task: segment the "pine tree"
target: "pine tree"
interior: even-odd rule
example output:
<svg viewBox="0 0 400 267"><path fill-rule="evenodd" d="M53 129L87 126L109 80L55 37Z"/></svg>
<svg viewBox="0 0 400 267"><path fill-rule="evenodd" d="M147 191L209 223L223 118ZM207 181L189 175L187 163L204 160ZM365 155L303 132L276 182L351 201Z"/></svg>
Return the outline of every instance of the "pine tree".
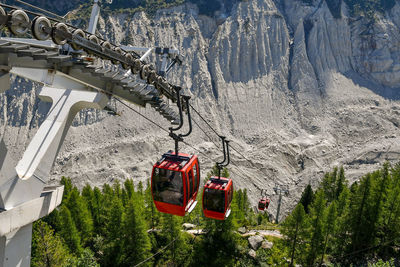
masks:
<svg viewBox="0 0 400 267"><path fill-rule="evenodd" d="M350 190L346 187L344 187L341 194L339 196L337 203L337 225L334 236L332 238L332 254L337 258L341 258L346 252L345 248L347 247L351 241L350 236L351 231L350 222Z"/></svg>
<svg viewBox="0 0 400 267"><path fill-rule="evenodd" d="M235 258L238 257L237 241L238 237L234 230L235 228L233 219L231 215L225 221L221 221L205 218L206 226L205 224L204 230L208 233L203 236L201 240L194 249L195 253L193 260L190 266L234 266Z"/></svg>
<svg viewBox="0 0 400 267"><path fill-rule="evenodd" d="M85 246L88 245L91 240L93 229L93 223L92 219L91 214L88 209L87 203L80 195L78 188L74 187L68 197L65 201L64 206L65 204L68 208L74 221L77 228L80 233L81 237L81 241Z"/></svg>
<svg viewBox="0 0 400 267"><path fill-rule="evenodd" d="M64 186L63 199L63 201L68 198L71 191L72 191L73 187L71 179L66 177L62 176L60 183Z"/></svg>
<svg viewBox="0 0 400 267"><path fill-rule="evenodd" d="M308 215L309 211L309 207L313 201L314 197L314 194L312 188L310 184L308 184L306 188L305 188L303 192L300 200L299 203L301 203L304 208L305 211Z"/></svg>
<svg viewBox="0 0 400 267"><path fill-rule="evenodd" d="M335 198L336 200L336 186L338 173L338 169L339 168L335 167L332 173L326 173L321 183L321 187L324 192L326 198L328 202L332 202Z"/></svg>
<svg viewBox="0 0 400 267"><path fill-rule="evenodd" d="M54 267L59 266L64 266L68 258L71 257L63 243L62 239L56 234L55 234L53 229L43 221L39 220L33 224L32 245L32 256L31 263L33 267L38 266Z"/></svg>
<svg viewBox="0 0 400 267"><path fill-rule="evenodd" d="M391 175L389 176L387 198L383 204L382 217L382 221L380 231L380 244L382 251L381 253L384 258L393 253L391 250L391 246L395 246L395 242L390 242L387 245L388 240L400 240L400 164L396 164L391 171Z"/></svg>
<svg viewBox="0 0 400 267"><path fill-rule="evenodd" d="M149 224L149 227L152 228L156 227L159 224L160 220L160 212L158 212L156 208L152 197L150 181L148 180L147 182L146 189L144 192L145 219Z"/></svg>
<svg viewBox="0 0 400 267"><path fill-rule="evenodd" d="M345 187L347 187L346 178L345 179L344 169L345 168L341 167L339 173L336 183L335 194L335 199L336 201L339 197L339 196Z"/></svg>
<svg viewBox="0 0 400 267"><path fill-rule="evenodd" d="M371 194L371 174L367 174L360 182L360 184L357 188L357 190L354 194L353 198L351 202L351 214L350 212L351 220L351 235L352 243L351 247L353 252L363 249L370 246L371 233L369 230L369 220L368 216L373 211L369 210L368 211Z"/></svg>
<svg viewBox="0 0 400 267"><path fill-rule="evenodd" d="M123 217L123 238L122 242L123 246L123 253L121 259L121 266L133 266L139 263L145 259L150 256L151 245L149 237L146 231L146 223L144 219L144 215L140 208L138 203L133 199L128 202L125 213ZM142 265L144 266L150 266L152 261L149 261Z"/></svg>
<svg viewBox="0 0 400 267"><path fill-rule="evenodd" d="M324 224L324 230L323 228L324 236L324 241L322 250L322 254L319 266L323 265L323 261L330 238L334 235L336 225L337 213L336 201L333 201L329 206L327 212L326 221Z"/></svg>
<svg viewBox="0 0 400 267"><path fill-rule="evenodd" d="M305 241L304 240L307 234L307 220L303 205L300 202L295 208L291 214L286 218L282 225L282 229L281 230L282 234L286 237L286 241L290 250L290 255L291 259L290 266L294 266L294 260L300 249L298 245Z"/></svg>
<svg viewBox="0 0 400 267"><path fill-rule="evenodd" d="M122 242L121 238L123 234L122 232L123 228L123 224L124 208L121 199L115 196L112 201L112 206L110 214L110 218L107 227L107 235L105 239L106 246L104 246L104 256L102 262L104 266L109 266L117 264L121 261L122 251Z"/></svg>
<svg viewBox="0 0 400 267"><path fill-rule="evenodd" d="M162 247L167 246L166 253L165 251L163 256L164 262L162 265L183 266L185 262L185 257L187 253L187 249L185 243L181 230L181 218L173 215L163 213L161 217L162 219L162 232L161 230Z"/></svg>
<svg viewBox="0 0 400 267"><path fill-rule="evenodd" d="M60 229L60 235L65 241L70 251L76 255L80 255L82 251L80 235L71 216L71 214L67 207L63 205L60 209L60 219L58 229Z"/></svg>
<svg viewBox="0 0 400 267"><path fill-rule="evenodd" d="M322 246L324 233L323 232L324 228L325 216L326 203L324 191L318 190L315 196L315 200L311 207L310 213L311 219L311 237L310 248L307 255L307 266L313 266L316 259L318 255L322 254Z"/></svg>

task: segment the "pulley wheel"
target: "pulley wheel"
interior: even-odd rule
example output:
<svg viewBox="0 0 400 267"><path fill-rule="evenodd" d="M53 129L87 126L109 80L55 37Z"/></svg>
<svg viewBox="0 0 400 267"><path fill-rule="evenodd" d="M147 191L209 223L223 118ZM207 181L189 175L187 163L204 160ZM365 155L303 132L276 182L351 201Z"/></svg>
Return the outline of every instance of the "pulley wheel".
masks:
<svg viewBox="0 0 400 267"><path fill-rule="evenodd" d="M132 54L128 53L125 55L126 61L130 62L133 61L134 58L133 58ZM129 69L130 67L130 65L128 64L123 63L121 64L124 70L125 69Z"/></svg>
<svg viewBox="0 0 400 267"><path fill-rule="evenodd" d="M0 6L0 14L4 16L6 16L7 15L4 9ZM3 23L3 25L4 25L4 24Z"/></svg>
<svg viewBox="0 0 400 267"><path fill-rule="evenodd" d="M85 38L85 34L82 29L77 29L73 31L73 39L78 36L84 38ZM71 46L74 50L81 50L81 46L80 46L72 41Z"/></svg>
<svg viewBox="0 0 400 267"><path fill-rule="evenodd" d="M131 68L131 72L134 74L136 74L140 72L142 64L140 60L141 59L135 59Z"/></svg>
<svg viewBox="0 0 400 267"><path fill-rule="evenodd" d="M29 29L29 18L27 14L24 11L20 10L15 10L11 12L11 17L9 29L11 33L17 36L19 35L23 35L27 33Z"/></svg>
<svg viewBox="0 0 400 267"><path fill-rule="evenodd" d="M121 55L123 54L122 49L118 47L117 46L114 50L115 52ZM116 65L119 64L119 60L111 60L112 63Z"/></svg>
<svg viewBox="0 0 400 267"><path fill-rule="evenodd" d="M157 74L155 70L151 70L148 75L147 80L148 84L154 84L157 80Z"/></svg>
<svg viewBox="0 0 400 267"><path fill-rule="evenodd" d="M161 94L163 90L164 78L162 76L158 76L156 80L157 80L156 85L155 83L155 87Z"/></svg>
<svg viewBox="0 0 400 267"><path fill-rule="evenodd" d="M99 44L99 39L96 37L98 36L92 35L89 36L89 41L93 42L94 43Z"/></svg>
<svg viewBox="0 0 400 267"><path fill-rule="evenodd" d="M143 80L147 80L147 78L149 74L150 70L150 66L148 65L144 65L141 70L140 73L140 78Z"/></svg>
<svg viewBox="0 0 400 267"><path fill-rule="evenodd" d="M101 44L101 45L103 49L103 53L105 50L106 49L112 50L112 48L111 44L107 41L103 41ZM108 59L108 57L103 57L104 59Z"/></svg>
<svg viewBox="0 0 400 267"><path fill-rule="evenodd" d="M31 27L33 35L37 40L41 40L41 41L49 39L51 36L51 26L52 28L51 22L47 18L43 16L39 16L34 19L32 23L32 27Z"/></svg>
<svg viewBox="0 0 400 267"><path fill-rule="evenodd" d="M66 43L68 41L62 36L57 35L56 30L59 31L63 31L61 32L68 33L68 26L67 28L66 24L62 23L56 23L54 27L52 33L52 39L54 43L58 45L62 45Z"/></svg>

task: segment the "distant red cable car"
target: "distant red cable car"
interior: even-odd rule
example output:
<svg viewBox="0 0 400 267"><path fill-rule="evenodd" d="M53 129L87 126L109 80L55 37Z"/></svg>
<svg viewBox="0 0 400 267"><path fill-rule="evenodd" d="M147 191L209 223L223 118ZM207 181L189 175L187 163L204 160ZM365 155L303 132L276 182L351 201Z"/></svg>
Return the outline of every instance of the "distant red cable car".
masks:
<svg viewBox="0 0 400 267"><path fill-rule="evenodd" d="M262 197L259 202L258 205L258 209L261 211L265 211L263 210L268 209L268 205L269 207L270 200L265 197Z"/></svg>
<svg viewBox="0 0 400 267"><path fill-rule="evenodd" d="M264 189L262 189L261 192L261 198L258 203L258 209L261 211L265 211L263 210L268 209L270 201L267 197L266 193L268 192Z"/></svg>
<svg viewBox="0 0 400 267"><path fill-rule="evenodd" d="M203 194L202 200L203 212L206 217L219 220L225 220L230 215L231 211L231 204L233 196L233 184L232 180L227 178L221 177L211 177L211 179L205 184Z"/></svg>
<svg viewBox="0 0 400 267"><path fill-rule="evenodd" d="M199 187L200 177L198 157L195 155L192 156L187 154L179 153L177 157L174 152L169 151L168 153L164 154L160 160L153 166L151 185L153 200L158 211L180 216L184 216L186 212L190 212L193 210L197 203L196 199Z"/></svg>
<svg viewBox="0 0 400 267"><path fill-rule="evenodd" d="M221 172L222 168L228 166L230 161L229 150L229 141L226 141L224 136L220 136L222 143L224 158L222 162L216 163L218 170L218 176L211 177L204 186L202 201L203 212L206 217L219 220L224 220L230 215L231 211L231 204L233 196L233 181L230 179L221 176Z"/></svg>

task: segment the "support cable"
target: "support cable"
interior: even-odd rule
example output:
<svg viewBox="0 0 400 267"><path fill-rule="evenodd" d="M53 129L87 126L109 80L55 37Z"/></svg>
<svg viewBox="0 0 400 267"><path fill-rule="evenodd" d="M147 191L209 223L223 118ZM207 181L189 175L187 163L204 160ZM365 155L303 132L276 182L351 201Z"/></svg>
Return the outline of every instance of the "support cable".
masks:
<svg viewBox="0 0 400 267"><path fill-rule="evenodd" d="M61 20L64 20L64 17L58 15L52 12L41 8L34 5L28 3L21 0L14 0L17 2L30 7L39 11L45 13L49 14Z"/></svg>
<svg viewBox="0 0 400 267"><path fill-rule="evenodd" d="M133 111L137 114L144 118L145 119L161 129L162 130L168 133L169 133L169 131L157 123L143 115L142 114L131 107L118 98L115 97L116 101L117 101L122 104L129 109Z"/></svg>
<svg viewBox="0 0 400 267"><path fill-rule="evenodd" d="M179 238L177 237L169 243L154 254L141 262L133 266L136 267L137 267L143 264L151 259L162 252L172 244Z"/></svg>
<svg viewBox="0 0 400 267"><path fill-rule="evenodd" d="M207 121L194 107L190 104L191 107L200 118L200 119L204 121L209 128L219 137L220 135ZM252 165L252 167L255 167L254 163L252 162L246 157L237 149L231 146L231 148Z"/></svg>

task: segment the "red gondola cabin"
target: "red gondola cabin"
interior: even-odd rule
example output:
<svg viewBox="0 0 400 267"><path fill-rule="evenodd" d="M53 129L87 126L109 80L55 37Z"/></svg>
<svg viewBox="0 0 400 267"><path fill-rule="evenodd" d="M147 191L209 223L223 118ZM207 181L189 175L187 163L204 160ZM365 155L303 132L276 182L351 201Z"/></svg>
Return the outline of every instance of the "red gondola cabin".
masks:
<svg viewBox="0 0 400 267"><path fill-rule="evenodd" d="M168 153L164 154L160 160L153 166L151 185L153 200L158 211L180 216L184 216L186 212L190 212L193 210L197 203L196 199L198 191L200 179L199 165L197 156L180 153L176 157L174 152L169 151Z"/></svg>
<svg viewBox="0 0 400 267"><path fill-rule="evenodd" d="M260 211L264 211L266 208L267 210L270 202L270 200L265 197L264 197L262 198L261 198L258 204L258 208Z"/></svg>
<svg viewBox="0 0 400 267"><path fill-rule="evenodd" d="M226 178L222 177L218 179L218 177L211 177L211 179L205 184L204 188L202 201L203 205L203 211L205 216L209 218L220 220L225 220L230 215L231 211L231 203L233 196L233 183L231 179Z"/></svg>

